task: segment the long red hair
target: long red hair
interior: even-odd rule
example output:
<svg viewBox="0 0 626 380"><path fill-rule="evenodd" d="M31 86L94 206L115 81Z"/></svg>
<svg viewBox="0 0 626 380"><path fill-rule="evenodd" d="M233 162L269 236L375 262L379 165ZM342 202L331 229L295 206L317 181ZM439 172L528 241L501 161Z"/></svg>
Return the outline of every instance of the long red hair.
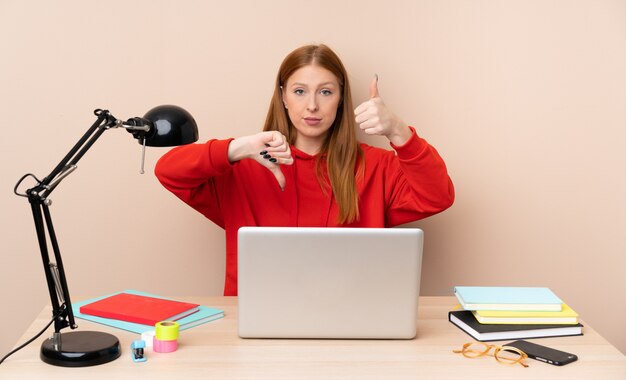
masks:
<svg viewBox="0 0 626 380"><path fill-rule="evenodd" d="M271 101L263 131L269 131L276 130L285 135L290 144L294 144L297 136L296 130L291 122L282 102L282 88L292 74L303 66L312 65L317 65L333 73L337 79L341 88L341 97L334 122L324 143L317 157L318 173L318 178L320 185L325 192L329 185L339 207L338 224L347 224L357 221L359 217L358 197L355 170L358 160L364 156L356 136L356 125L350 87L347 73L343 64L339 58L328 46L321 44L303 46L293 51L283 60L276 78L275 88ZM324 176L320 175L319 164L325 156L329 184L324 180Z"/></svg>

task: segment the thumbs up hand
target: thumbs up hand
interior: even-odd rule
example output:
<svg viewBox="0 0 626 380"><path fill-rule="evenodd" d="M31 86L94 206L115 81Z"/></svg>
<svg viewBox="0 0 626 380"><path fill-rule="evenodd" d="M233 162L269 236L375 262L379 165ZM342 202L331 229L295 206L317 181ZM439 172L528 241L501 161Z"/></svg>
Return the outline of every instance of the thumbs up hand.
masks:
<svg viewBox="0 0 626 380"><path fill-rule="evenodd" d="M407 125L386 107L379 94L378 87L378 76L376 75L372 80L369 87L370 99L359 105L355 110L355 119L361 129L368 135L380 135L385 136L395 145L402 145L411 137L411 132Z"/></svg>

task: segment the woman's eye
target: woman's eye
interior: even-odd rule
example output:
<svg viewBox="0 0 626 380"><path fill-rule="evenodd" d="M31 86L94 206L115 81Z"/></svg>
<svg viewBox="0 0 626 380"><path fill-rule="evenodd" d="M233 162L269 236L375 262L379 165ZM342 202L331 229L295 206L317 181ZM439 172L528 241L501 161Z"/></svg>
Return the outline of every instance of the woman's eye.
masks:
<svg viewBox="0 0 626 380"><path fill-rule="evenodd" d="M325 89L320 91L321 94L326 96L331 95L332 95L332 91Z"/></svg>
<svg viewBox="0 0 626 380"><path fill-rule="evenodd" d="M302 95L304 94L304 90L302 89L298 89L294 90L294 93L298 95Z"/></svg>

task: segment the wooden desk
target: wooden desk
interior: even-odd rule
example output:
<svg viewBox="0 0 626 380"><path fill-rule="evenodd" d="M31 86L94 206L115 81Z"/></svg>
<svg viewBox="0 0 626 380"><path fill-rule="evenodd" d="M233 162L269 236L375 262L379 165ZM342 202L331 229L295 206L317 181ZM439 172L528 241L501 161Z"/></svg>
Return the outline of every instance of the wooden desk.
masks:
<svg viewBox="0 0 626 380"><path fill-rule="evenodd" d="M30 345L8 359L0 368L0 379L132 379L136 378L159 379L381 379L387 380L406 379L533 379L595 379L599 380L626 379L626 357L586 324L584 336L540 339L535 340L541 344L577 354L580 358L577 362L559 367L528 359L529 368L505 366L497 363L494 358L467 359L450 351L473 339L447 321L447 313L456 303L454 297L420 297L417 339L407 341L377 340L278 340L240 339L237 335L237 300L233 297L179 297L177 298L220 308L225 311L225 318L181 332L179 351L167 354L159 354L147 351L147 363L133 363L130 357L130 344L138 335L78 319L80 330L100 330L114 333L120 340L123 350L122 357L105 365L81 368L60 368L40 362L39 355L41 341L49 336L49 332ZM45 325L50 315L49 308L45 308L19 340L18 345L33 336Z"/></svg>

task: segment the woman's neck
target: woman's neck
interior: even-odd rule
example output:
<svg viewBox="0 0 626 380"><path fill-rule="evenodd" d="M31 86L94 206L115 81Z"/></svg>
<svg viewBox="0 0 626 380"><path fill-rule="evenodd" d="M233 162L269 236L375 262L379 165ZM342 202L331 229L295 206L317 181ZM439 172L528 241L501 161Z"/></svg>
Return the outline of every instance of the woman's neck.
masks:
<svg viewBox="0 0 626 380"><path fill-rule="evenodd" d="M324 141L321 139L310 139L299 136L296 140L294 146L299 150L309 155L314 156L318 154L321 150Z"/></svg>

